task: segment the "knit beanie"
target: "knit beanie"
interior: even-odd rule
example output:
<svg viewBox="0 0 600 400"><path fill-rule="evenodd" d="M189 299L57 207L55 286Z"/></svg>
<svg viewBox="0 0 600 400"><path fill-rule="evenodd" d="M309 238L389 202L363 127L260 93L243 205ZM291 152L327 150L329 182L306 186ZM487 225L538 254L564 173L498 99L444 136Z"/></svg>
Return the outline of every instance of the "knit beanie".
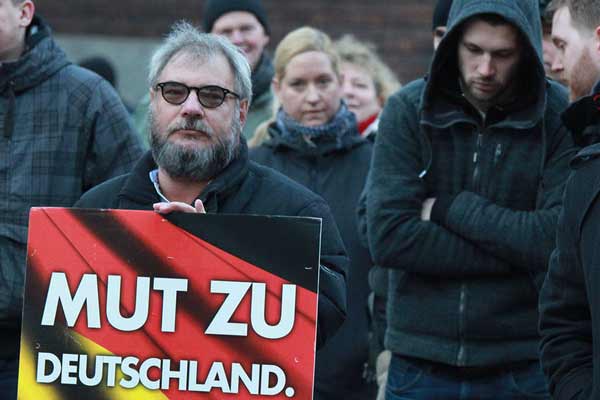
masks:
<svg viewBox="0 0 600 400"><path fill-rule="evenodd" d="M438 0L434 9L432 21L432 31L441 26L446 26L450 10L452 4L452 0Z"/></svg>
<svg viewBox="0 0 600 400"><path fill-rule="evenodd" d="M211 32L215 21L223 15L230 12L237 11L245 11L254 15L264 28L266 34L269 35L270 31L265 10L260 0L207 0L205 3L203 15L203 25L206 32Z"/></svg>

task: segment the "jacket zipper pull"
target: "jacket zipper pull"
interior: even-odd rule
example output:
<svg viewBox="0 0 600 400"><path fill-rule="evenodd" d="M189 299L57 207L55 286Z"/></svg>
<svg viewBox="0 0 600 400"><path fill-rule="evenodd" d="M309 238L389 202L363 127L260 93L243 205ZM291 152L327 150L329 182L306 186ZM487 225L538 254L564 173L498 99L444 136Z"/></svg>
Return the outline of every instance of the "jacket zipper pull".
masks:
<svg viewBox="0 0 600 400"><path fill-rule="evenodd" d="M494 164L495 166L498 162L502 153L502 144L500 143L498 143L496 147L495 153L494 156Z"/></svg>

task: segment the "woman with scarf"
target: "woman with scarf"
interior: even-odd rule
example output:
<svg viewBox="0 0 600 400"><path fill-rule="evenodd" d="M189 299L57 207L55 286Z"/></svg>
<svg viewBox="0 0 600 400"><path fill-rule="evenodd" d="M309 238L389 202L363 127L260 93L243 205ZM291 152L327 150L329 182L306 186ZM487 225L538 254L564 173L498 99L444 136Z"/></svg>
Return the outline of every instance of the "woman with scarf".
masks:
<svg viewBox="0 0 600 400"><path fill-rule="evenodd" d="M250 157L255 161L275 169L302 184L328 201L351 260L351 268L347 278L348 308L347 319L340 330L316 355L315 399L362 399L374 397L374 386L364 375L368 352L367 298L369 291L367 276L372 262L368 251L359 241L356 214L356 206L368 172L372 148L371 142L360 136L355 116L342 99L342 83L339 58L328 35L313 28L303 27L288 34L277 47L274 57L275 71L272 87L280 107L272 119L258 128L257 136L264 138L263 144L250 150Z"/></svg>

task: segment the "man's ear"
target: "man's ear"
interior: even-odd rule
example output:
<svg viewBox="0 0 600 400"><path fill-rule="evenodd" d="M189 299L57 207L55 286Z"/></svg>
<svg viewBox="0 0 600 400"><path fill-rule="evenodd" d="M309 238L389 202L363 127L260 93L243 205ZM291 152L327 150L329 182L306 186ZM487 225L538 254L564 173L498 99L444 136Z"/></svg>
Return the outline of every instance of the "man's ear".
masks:
<svg viewBox="0 0 600 400"><path fill-rule="evenodd" d="M25 0L20 6L20 14L19 19L21 28L26 28L30 25L32 20L35 13L35 6L32 0Z"/></svg>
<svg viewBox="0 0 600 400"><path fill-rule="evenodd" d="M247 119L248 110L249 108L247 99L245 99L240 101L240 111L239 116L240 122L242 127L244 127Z"/></svg>

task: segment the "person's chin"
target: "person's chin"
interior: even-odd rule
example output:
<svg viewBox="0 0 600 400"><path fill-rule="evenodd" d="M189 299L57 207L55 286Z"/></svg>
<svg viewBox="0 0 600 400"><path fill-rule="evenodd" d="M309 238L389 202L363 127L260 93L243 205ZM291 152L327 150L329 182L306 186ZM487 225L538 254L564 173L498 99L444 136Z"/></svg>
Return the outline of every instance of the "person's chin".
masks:
<svg viewBox="0 0 600 400"><path fill-rule="evenodd" d="M327 121L325 113L321 112L308 112L303 115L301 121L302 125L309 126L316 126L321 125L326 123Z"/></svg>

